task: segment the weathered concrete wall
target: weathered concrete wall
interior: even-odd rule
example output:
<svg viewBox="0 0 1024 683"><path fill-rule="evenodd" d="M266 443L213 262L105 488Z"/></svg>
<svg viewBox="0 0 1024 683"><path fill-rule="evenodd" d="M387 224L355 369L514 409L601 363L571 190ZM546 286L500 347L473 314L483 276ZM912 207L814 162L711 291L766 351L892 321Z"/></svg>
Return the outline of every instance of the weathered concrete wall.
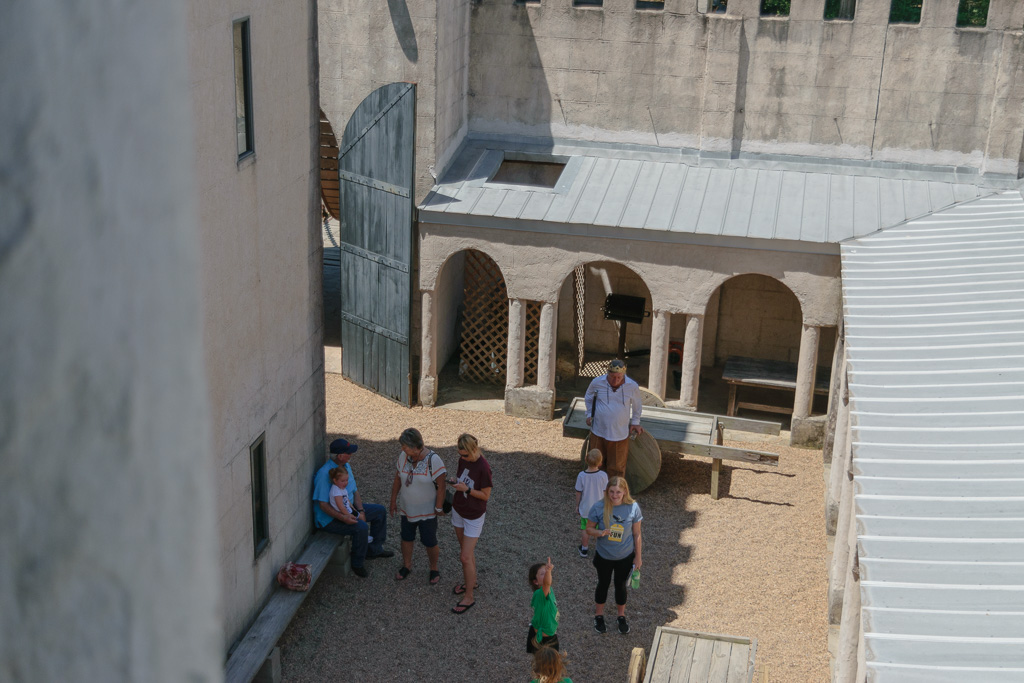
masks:
<svg viewBox="0 0 1024 683"><path fill-rule="evenodd" d="M186 17L183 4L144 0L128 4L14 0L0 9L0 79L4 100L0 113L0 421L0 681L218 681L221 677L218 571L209 417L203 366L200 272L187 67Z"/></svg>
<svg viewBox="0 0 1024 683"><path fill-rule="evenodd" d="M435 290L440 267L450 255L464 249L479 249L494 259L504 274L510 297L542 301L556 301L564 280L577 265L598 261L608 261L625 265L639 275L650 292L653 309L679 313L704 314L710 299L721 284L733 276L751 273L766 275L780 281L795 294L800 303L804 323L811 325L836 325L840 314L839 256L736 248L716 247L515 231L486 228L421 223L419 289Z"/></svg>
<svg viewBox="0 0 1024 683"><path fill-rule="evenodd" d="M202 259L204 336L213 428L224 608L224 646L229 646L244 630L272 588L276 571L300 546L312 527L309 497L311 474L322 459L325 422L321 296L322 260L316 144L318 133L315 3L286 4L192 0L189 15L192 96L195 115ZM232 122L234 115L232 19L250 16L254 114L255 154L238 162ZM265 431L270 543L258 558L254 556L250 445Z"/></svg>
<svg viewBox="0 0 1024 683"><path fill-rule="evenodd" d="M778 281L760 275L743 275L728 281L721 287L721 300L718 317L718 329L714 353L715 360L721 364L728 356L736 355L792 362L797 362L802 328L800 306L795 296Z"/></svg>
<svg viewBox="0 0 1024 683"><path fill-rule="evenodd" d="M442 103L443 115L438 116L437 72L439 19L438 0L389 0L385 2L366 2L362 0L324 0L319 6L320 105L330 121L340 140L351 115L364 98L379 87L395 82L405 81L417 83L416 164L416 185L414 195L417 202L423 199L434 182L429 170L435 163L435 156L439 147L437 132L439 125L447 140L451 135L450 127L460 125L458 113L457 76L446 74L445 97ZM445 62L455 68L460 64L455 52L460 40L457 27L449 26L445 30ZM469 0L442 0L444 17L457 18L460 6Z"/></svg>
<svg viewBox="0 0 1024 683"><path fill-rule="evenodd" d="M458 352L460 341L457 328L460 317L458 313L463 300L465 259L465 254L461 252L452 256L443 269L436 291L438 310L446 313L438 320L437 337L437 356L438 372Z"/></svg>
<svg viewBox="0 0 1024 683"><path fill-rule="evenodd" d="M469 68L470 0L437 0L437 16L436 105L435 149L432 162L436 173L441 173L457 150L467 130L467 93Z"/></svg>
<svg viewBox="0 0 1024 683"><path fill-rule="evenodd" d="M956 1L927 2L920 26L888 25L889 0L859 0L854 21L823 21L824 0L794 0L789 18L760 18L758 0L732 0L725 15L700 15L693 0L666 0L664 11L636 11L630 3L607 3L605 8L574 8L569 0L546 0L542 4L485 3L474 7L470 47L469 130L696 148L711 152L757 152L968 165L987 171L1016 174L1024 135L1024 74L1022 70L1024 10L1012 0L993 0L986 29L955 29Z"/></svg>

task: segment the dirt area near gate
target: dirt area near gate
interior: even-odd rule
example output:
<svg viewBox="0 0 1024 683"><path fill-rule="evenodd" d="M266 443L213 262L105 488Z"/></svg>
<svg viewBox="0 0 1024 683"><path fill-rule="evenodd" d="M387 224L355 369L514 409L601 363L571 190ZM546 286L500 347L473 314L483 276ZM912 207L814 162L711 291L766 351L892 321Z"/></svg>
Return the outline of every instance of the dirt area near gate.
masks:
<svg viewBox="0 0 1024 683"><path fill-rule="evenodd" d="M560 616L559 636L571 678L577 683L625 681L631 648L641 646L649 652L656 626L671 625L686 629L757 638L757 669L767 666L772 683L818 682L828 680L825 543L821 452L787 447L785 439L726 433L727 444L780 453L779 468L722 464L722 499L710 499L710 460L666 454L658 481L637 497L643 512L644 562L640 589L630 593L627 614L633 631L627 635L594 633L592 614L596 573L590 561L579 557L573 486L579 466L580 440L562 438L560 421L539 422L497 414L421 408L406 409L331 374L327 378L328 440L344 435L361 446L351 461L364 502L388 503L401 429L417 427L452 469L458 461L453 442L462 431L476 434L493 469L495 485L477 555L480 585L474 608L462 616L451 614L453 586L462 580L457 543L447 517L439 525L442 584L429 587L427 558L417 544L410 578L397 584L392 577L400 566L397 517L389 521L387 546L397 552L394 559L369 561L370 578L360 579L328 566L281 640L283 677L288 681L442 682L529 681L531 660L524 650L531 593L525 578L529 564L552 557Z"/></svg>

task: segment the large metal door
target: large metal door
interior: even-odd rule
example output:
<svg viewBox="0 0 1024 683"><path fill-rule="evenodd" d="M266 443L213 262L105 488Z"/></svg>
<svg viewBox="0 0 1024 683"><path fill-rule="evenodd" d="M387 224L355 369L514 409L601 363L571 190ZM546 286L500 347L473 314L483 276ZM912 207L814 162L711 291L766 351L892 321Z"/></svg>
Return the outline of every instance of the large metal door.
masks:
<svg viewBox="0 0 1024 683"><path fill-rule="evenodd" d="M346 378L408 406L411 402L410 333L415 125L415 84L393 83L371 93L356 109L345 128L339 151L342 373Z"/></svg>

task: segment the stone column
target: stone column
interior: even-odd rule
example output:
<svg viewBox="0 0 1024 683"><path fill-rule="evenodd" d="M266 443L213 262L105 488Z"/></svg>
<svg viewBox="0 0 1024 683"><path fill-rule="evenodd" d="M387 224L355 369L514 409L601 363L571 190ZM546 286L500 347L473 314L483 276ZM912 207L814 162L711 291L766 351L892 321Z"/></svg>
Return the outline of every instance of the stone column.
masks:
<svg viewBox="0 0 1024 683"><path fill-rule="evenodd" d="M802 419L810 416L814 393L814 389L820 328L810 325L804 325L800 344L793 418Z"/></svg>
<svg viewBox="0 0 1024 683"><path fill-rule="evenodd" d="M840 683L859 683L856 679L858 667L858 659L861 636L861 599L859 581L859 566L857 552L856 533L851 533L852 541L848 548L835 547L835 552L849 552L848 568L846 572L837 656L835 664L835 680Z"/></svg>
<svg viewBox="0 0 1024 683"><path fill-rule="evenodd" d="M507 373L506 388L517 388L523 386L524 380L525 332L526 307L521 299L510 299L507 362Z"/></svg>
<svg viewBox="0 0 1024 683"><path fill-rule="evenodd" d="M704 315L691 314L687 316L684 342L680 404L684 409L693 411L697 409L703 329Z"/></svg>
<svg viewBox="0 0 1024 683"><path fill-rule="evenodd" d="M437 394L437 320L435 308L435 298L432 291L424 290L422 293L421 312L422 331L421 346L421 374L419 386L419 399L421 404L428 407L435 405Z"/></svg>
<svg viewBox="0 0 1024 683"><path fill-rule="evenodd" d="M541 389L554 391L555 385L557 328L557 303L544 302L541 309L539 329L537 386Z"/></svg>
<svg viewBox="0 0 1024 683"><path fill-rule="evenodd" d="M656 310L653 314L653 320L650 353L650 363L648 389L659 397L664 400L666 391L666 380L668 361L668 350L670 331L670 313Z"/></svg>
<svg viewBox="0 0 1024 683"><path fill-rule="evenodd" d="M848 476L849 454L837 451L837 457L833 463L833 467L838 467L843 470L843 476L836 494L840 506L833 546L833 552L829 574L829 584L827 596L827 611L829 624L839 624L842 611L846 580L848 579L850 553L843 550L849 547L852 533L856 544L856 527L852 478Z"/></svg>

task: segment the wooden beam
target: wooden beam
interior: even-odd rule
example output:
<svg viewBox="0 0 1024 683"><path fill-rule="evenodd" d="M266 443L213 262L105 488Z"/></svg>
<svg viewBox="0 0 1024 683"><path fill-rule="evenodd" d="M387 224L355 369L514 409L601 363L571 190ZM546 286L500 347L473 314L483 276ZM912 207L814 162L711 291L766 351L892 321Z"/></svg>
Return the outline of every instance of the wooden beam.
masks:
<svg viewBox="0 0 1024 683"><path fill-rule="evenodd" d="M665 444L658 442L664 451L673 452L695 456L737 461L774 466L778 465L779 455L771 453L730 447L726 446L694 444Z"/></svg>

